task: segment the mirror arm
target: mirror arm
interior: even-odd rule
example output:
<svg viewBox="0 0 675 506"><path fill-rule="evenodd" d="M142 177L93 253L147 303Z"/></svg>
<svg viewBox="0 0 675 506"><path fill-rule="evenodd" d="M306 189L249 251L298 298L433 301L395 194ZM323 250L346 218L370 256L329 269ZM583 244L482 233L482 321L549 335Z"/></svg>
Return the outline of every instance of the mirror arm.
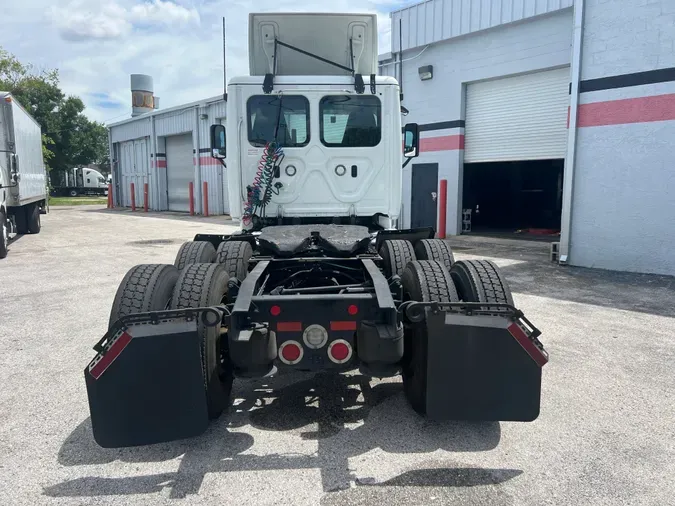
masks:
<svg viewBox="0 0 675 506"><path fill-rule="evenodd" d="M406 167L408 163L411 163L409 162L413 159L411 156L409 159L408 157L404 163L403 162L402 169Z"/></svg>

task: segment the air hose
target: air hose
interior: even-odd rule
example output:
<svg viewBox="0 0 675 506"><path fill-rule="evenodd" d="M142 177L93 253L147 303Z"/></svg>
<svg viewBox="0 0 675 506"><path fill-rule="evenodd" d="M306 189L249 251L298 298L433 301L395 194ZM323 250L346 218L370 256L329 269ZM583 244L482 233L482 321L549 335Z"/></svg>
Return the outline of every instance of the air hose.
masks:
<svg viewBox="0 0 675 506"><path fill-rule="evenodd" d="M284 156L282 147L275 142L268 142L263 149L263 154L259 162L255 177L252 184L248 188L247 200L244 207L243 221L246 225L250 224L254 216L259 212L264 216L264 209L271 201L273 194L278 194L278 191L274 189L273 183L275 167L279 165Z"/></svg>

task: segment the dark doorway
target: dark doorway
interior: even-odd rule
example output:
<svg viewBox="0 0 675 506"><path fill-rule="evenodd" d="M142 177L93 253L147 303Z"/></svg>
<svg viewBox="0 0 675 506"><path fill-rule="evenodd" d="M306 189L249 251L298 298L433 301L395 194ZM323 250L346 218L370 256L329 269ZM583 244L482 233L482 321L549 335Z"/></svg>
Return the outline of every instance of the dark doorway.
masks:
<svg viewBox="0 0 675 506"><path fill-rule="evenodd" d="M564 159L521 161L465 164L463 180L463 210L471 209L471 232L515 233L548 236L555 236L561 226L562 192Z"/></svg>
<svg viewBox="0 0 675 506"><path fill-rule="evenodd" d="M432 227L436 230L437 224L438 182L438 163L429 163L427 164L412 164L412 171L411 194L411 225L413 228L420 227Z"/></svg>

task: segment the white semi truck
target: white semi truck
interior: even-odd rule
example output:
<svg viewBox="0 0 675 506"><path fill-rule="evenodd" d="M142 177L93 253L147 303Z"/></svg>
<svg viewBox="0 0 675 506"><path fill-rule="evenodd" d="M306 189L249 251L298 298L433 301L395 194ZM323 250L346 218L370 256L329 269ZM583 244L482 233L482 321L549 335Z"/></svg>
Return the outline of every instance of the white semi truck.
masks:
<svg viewBox="0 0 675 506"><path fill-rule="evenodd" d="M108 183L104 175L97 170L86 167L77 167L62 171L53 171L51 174L51 180L52 188L50 192L52 196L67 196L76 197L82 195L107 195L108 191Z"/></svg>
<svg viewBox="0 0 675 506"><path fill-rule="evenodd" d="M84 370L94 438L103 448L144 445L196 436L230 407L235 378L262 378L286 371L338 374L355 370L372 377L402 376L402 389L412 408L421 416L442 420L531 421L539 416L542 368L549 359L536 329L516 307L507 283L496 264L486 260L456 260L448 242L434 237L435 229L401 229L402 164L419 154L419 126L401 123L400 87L393 77L377 76L377 31L375 14L341 14L269 13L249 15L250 75L234 77L227 86L227 126L211 126L212 154L226 164L232 216L242 224L233 235L198 234L181 246L173 264L148 262L132 267L122 279L111 308L108 331L95 345L96 355Z"/></svg>
<svg viewBox="0 0 675 506"><path fill-rule="evenodd" d="M9 240L13 234L39 234L41 227L40 215L46 213L48 208L47 175L43 160L41 127L35 120L9 92L0 92L0 258L7 257Z"/></svg>

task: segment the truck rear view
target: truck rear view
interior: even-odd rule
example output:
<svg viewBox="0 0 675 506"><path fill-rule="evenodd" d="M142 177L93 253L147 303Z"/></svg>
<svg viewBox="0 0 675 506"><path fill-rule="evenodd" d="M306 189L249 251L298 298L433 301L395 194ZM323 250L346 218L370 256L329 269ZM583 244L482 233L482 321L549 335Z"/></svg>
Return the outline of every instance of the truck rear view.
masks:
<svg viewBox="0 0 675 506"><path fill-rule="evenodd" d="M47 211L47 180L42 151L41 127L10 93L0 91L0 258L4 258L8 252L8 243L10 236L14 234L39 233L41 226L40 215Z"/></svg>
<svg viewBox="0 0 675 506"><path fill-rule="evenodd" d="M337 374L356 369L375 378L402 376L403 391L413 410L431 419L532 421L539 415L542 366L549 360L536 328L516 307L507 282L495 264L487 260L456 261L449 243L436 238L434 229L400 229L402 161L419 155L419 130L415 124L402 125L398 83L391 78L376 76L376 20L375 15L251 14L249 30L250 76L233 78L228 85L228 126L212 125L212 151L227 167L231 207L242 228L232 235L199 234L179 248L173 264L143 264L131 268L117 289L107 331L95 346L96 355L84 370L94 436L105 447L131 446L196 436L229 407L234 379L274 376L282 371L333 372Z"/></svg>

